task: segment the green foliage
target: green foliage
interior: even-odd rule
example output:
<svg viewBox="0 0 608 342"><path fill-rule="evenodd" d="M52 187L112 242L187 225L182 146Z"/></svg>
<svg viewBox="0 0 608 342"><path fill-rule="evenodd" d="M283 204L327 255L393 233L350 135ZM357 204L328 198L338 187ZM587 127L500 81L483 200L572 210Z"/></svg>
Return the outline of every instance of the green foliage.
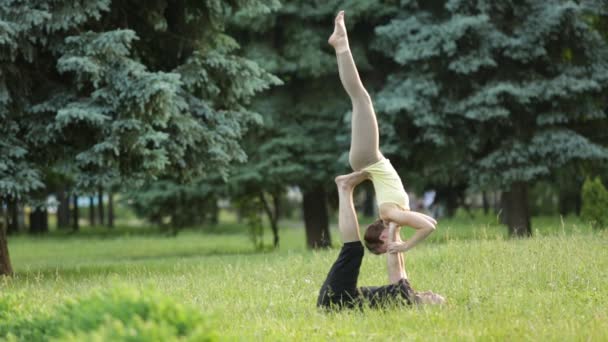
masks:
<svg viewBox="0 0 608 342"><path fill-rule="evenodd" d="M185 227L199 225L212 222L216 219L218 190L222 188L222 183L219 179L214 182L197 181L186 184L180 184L170 179L163 179L148 183L135 191L131 191L127 196L127 201L133 208L138 216L146 219L151 223L160 225L174 233Z"/></svg>
<svg viewBox="0 0 608 342"><path fill-rule="evenodd" d="M17 139L11 138L9 130L5 130L5 126L14 126L14 123L9 121L0 125L0 194L9 197L15 197L23 193L28 193L43 187L40 172L34 168L34 164L26 159L27 150L23 148L22 142Z"/></svg>
<svg viewBox="0 0 608 342"><path fill-rule="evenodd" d="M593 179L587 178L584 183L581 192L582 201L581 218L586 221L591 223L596 228L604 229L608 227L608 191L604 186L600 178L596 177Z"/></svg>
<svg viewBox="0 0 608 342"><path fill-rule="evenodd" d="M238 142L249 128L259 123L259 114L247 110L245 106L253 95L280 81L255 63L238 55L238 43L224 32L226 23L236 11L258 9L257 13L266 13L277 1L254 0L191 2L185 0L148 2L144 5L136 1L87 0L82 2L46 0L31 2L10 0L0 3L0 117L3 123L0 129L0 194L14 196L24 195L43 186L43 174L52 170L73 178L78 189L86 189L118 181L132 186L167 175L185 182L209 174L225 176L232 164L247 159Z"/></svg>
<svg viewBox="0 0 608 342"><path fill-rule="evenodd" d="M206 318L198 311L180 304L157 292L149 290L139 291L124 287L101 291L81 299L69 300L55 308L50 312L36 312L27 314L19 311L16 299L11 296L0 298L0 306L10 312L10 318L0 316L0 335L8 340L25 341L46 341L51 340L74 341L92 340L97 341L169 341L174 340L207 341L216 340L217 336Z"/></svg>
<svg viewBox="0 0 608 342"><path fill-rule="evenodd" d="M377 107L395 126L394 132L409 137L397 141L399 149L414 150L411 160L434 182L464 182L478 188L491 187L508 187L517 181L533 181L553 175L556 170L581 160L595 161L608 159L608 149L601 145L600 133L607 120L604 94L608 88L608 45L587 18L606 11L606 3L590 1L580 3L556 1L503 2L458 0L433 2L407 1L387 24L377 26L374 48L391 59L395 67L377 98ZM435 165L440 159L442 166Z"/></svg>
<svg viewBox="0 0 608 342"><path fill-rule="evenodd" d="M263 215L261 214L263 210L262 204L258 198L250 194L249 196L243 197L235 203L238 211L247 226L250 240L256 250L262 250L264 247L264 230Z"/></svg>

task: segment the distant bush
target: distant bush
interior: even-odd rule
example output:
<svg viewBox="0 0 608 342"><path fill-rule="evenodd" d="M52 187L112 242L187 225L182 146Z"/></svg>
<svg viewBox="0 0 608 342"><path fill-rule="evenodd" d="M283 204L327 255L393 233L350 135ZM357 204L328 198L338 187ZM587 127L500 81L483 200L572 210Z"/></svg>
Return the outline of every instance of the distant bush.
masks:
<svg viewBox="0 0 608 342"><path fill-rule="evenodd" d="M594 228L606 228L608 225L608 192L602 183L599 177L597 177L592 180L588 178L585 181L582 188L582 203L581 216L583 220L591 223Z"/></svg>
<svg viewBox="0 0 608 342"><path fill-rule="evenodd" d="M83 299L71 300L59 306L50 312L36 314L20 312L18 302L15 298L0 298L0 309L5 310L3 315L0 315L0 341L4 338L10 341L46 341L50 340L77 341L210 341L217 340L217 336L200 312L177 303L160 294L150 291L138 291L126 288L120 288L99 292Z"/></svg>

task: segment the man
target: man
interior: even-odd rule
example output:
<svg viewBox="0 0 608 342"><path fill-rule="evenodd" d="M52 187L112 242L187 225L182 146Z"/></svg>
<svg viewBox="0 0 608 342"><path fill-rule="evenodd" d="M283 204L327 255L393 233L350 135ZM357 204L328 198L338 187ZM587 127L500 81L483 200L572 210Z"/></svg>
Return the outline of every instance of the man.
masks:
<svg viewBox="0 0 608 342"><path fill-rule="evenodd" d="M404 267L404 259L401 253L387 253L387 268L390 285L374 287L357 287L357 281L364 252L364 248L361 242L358 222L353 202L353 190L360 183L369 177L367 173L362 171L357 171L347 175L339 176L335 179L339 196L339 213L338 224L343 246L337 259L331 268L325 281L321 288L317 303L318 307L339 309L344 308L361 308L366 303L373 308L389 304L441 304L445 301L442 297L431 292L417 293L410 286ZM393 243L401 241L399 235L399 227L391 223L389 227L389 235L388 240Z"/></svg>

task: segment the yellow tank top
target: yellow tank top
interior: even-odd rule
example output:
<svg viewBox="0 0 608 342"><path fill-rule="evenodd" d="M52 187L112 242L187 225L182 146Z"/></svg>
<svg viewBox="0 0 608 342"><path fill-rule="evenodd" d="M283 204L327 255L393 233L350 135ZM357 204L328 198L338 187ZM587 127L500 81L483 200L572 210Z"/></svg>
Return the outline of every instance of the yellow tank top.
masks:
<svg viewBox="0 0 608 342"><path fill-rule="evenodd" d="M399 176L394 168L388 159L384 158L379 161L366 167L362 170L369 173L374 186L378 207L383 203L394 203L406 210L410 210L409 202L409 198L406 192Z"/></svg>

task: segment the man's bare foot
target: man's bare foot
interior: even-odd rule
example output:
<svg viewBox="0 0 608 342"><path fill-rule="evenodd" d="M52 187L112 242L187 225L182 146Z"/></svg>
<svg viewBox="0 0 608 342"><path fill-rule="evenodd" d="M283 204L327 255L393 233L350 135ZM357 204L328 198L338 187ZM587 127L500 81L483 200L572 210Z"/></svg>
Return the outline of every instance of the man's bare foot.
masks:
<svg viewBox="0 0 608 342"><path fill-rule="evenodd" d="M351 190L364 180L369 178L369 174L364 171L355 171L345 175L337 176L335 179L336 185L337 183L338 188L345 190Z"/></svg>
<svg viewBox="0 0 608 342"><path fill-rule="evenodd" d="M344 11L340 11L337 15L335 19L335 24L334 31L328 40L328 43L334 47L337 53L341 53L349 50L348 38L344 20Z"/></svg>
<svg viewBox="0 0 608 342"><path fill-rule="evenodd" d="M446 301L444 297L431 291L427 291L423 292L418 292L416 293L414 302L417 304L422 305L441 305L445 304L445 300Z"/></svg>

